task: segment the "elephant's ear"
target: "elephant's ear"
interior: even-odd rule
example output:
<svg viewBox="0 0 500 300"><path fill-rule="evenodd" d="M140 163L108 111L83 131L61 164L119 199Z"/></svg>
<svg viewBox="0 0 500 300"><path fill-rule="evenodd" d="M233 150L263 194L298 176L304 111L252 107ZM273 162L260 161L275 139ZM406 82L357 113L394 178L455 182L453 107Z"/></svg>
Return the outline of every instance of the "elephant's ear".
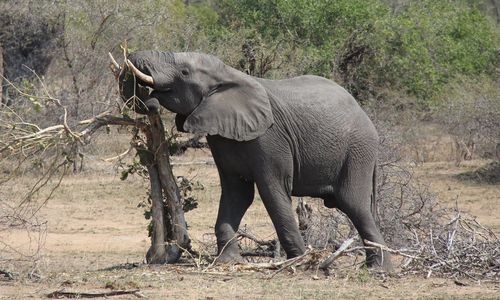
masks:
<svg viewBox="0 0 500 300"><path fill-rule="evenodd" d="M264 133L274 122L268 95L263 86L253 78L243 73L232 69L229 76L230 80L226 80L216 89L206 97L202 101L199 105L186 119L183 126L186 131L194 133L205 133L211 135L219 135L229 139L240 141L248 141L256 138Z"/></svg>

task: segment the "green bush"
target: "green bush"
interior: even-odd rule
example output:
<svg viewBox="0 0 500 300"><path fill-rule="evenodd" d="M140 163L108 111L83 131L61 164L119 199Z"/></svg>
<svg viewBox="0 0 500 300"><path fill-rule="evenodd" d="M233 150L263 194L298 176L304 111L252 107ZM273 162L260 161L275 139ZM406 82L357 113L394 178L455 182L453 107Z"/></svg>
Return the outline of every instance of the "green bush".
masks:
<svg viewBox="0 0 500 300"><path fill-rule="evenodd" d="M441 1L424 0L411 2L400 14L384 21L382 33L385 46L378 50L379 59L383 66L377 73L386 75L380 78L389 81L396 88L402 89L426 101L439 94L447 83L458 76L474 76L484 74L492 74L498 64L498 31L490 21L479 11L466 5L465 1Z"/></svg>
<svg viewBox="0 0 500 300"><path fill-rule="evenodd" d="M493 75L498 65L498 48L499 33L494 24L480 11L463 0L445 1L424 0L420 1L410 1L395 14L384 1L375 0L363 1L359 0L285 1L223 0L216 7L219 14L219 24L229 32L241 35L240 40L252 44L257 52L274 47L279 48L281 57L276 58L267 77L281 77L309 73L336 79L361 100L366 100L382 89L398 90L417 97L424 106L432 105L446 84L458 76Z"/></svg>

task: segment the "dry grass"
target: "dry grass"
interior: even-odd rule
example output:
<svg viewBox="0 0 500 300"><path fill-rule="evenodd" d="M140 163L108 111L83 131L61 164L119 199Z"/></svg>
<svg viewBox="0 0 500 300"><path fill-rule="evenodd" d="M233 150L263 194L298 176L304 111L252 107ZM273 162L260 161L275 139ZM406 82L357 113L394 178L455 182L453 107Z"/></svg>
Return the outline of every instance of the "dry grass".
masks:
<svg viewBox="0 0 500 300"><path fill-rule="evenodd" d="M143 211L136 206L146 198L146 184L133 176L126 181L121 181L118 174L109 171L113 166L100 163L100 167L92 167L80 175L72 175L62 182L61 187L42 210L40 217L47 220L47 233L41 259L37 267L41 278L28 279L24 270L3 263L1 268L7 268L15 274L16 281L0 281L0 298L42 298L46 294L62 288L75 291L102 291L111 289L140 289L142 293L151 298L214 299L224 298L239 299L330 299L334 298L371 299L379 298L398 299L403 295L407 298L469 298L496 299L500 288L499 283L484 283L480 285L464 279L455 280L437 277L409 276L402 278L377 278L360 268L363 255L353 255L345 257L335 263L330 276L326 276L321 272L298 272L294 274L288 269L269 280L269 271L255 271L225 268L201 269L192 265L158 266L141 265L128 269L126 263L141 263L149 245ZM483 162L457 167L452 163L440 163L424 164L416 170L428 180L440 203L454 205L456 199L459 205L477 216L481 223L500 232L498 199L499 191L497 185L483 185L457 180L454 175L476 167ZM174 168L175 173L201 182L206 189L195 191L200 207L186 214L194 249L204 249L214 255L215 248L206 247L214 242L213 228L217 211L219 192L217 172L214 165L181 165ZM261 202L257 197L242 223L261 239L274 239L274 230ZM208 150L187 151L183 157L173 159L184 162L210 159ZM2 241L15 242L18 247L27 246L25 236L19 231L2 237ZM31 178L26 176L11 185L5 196L30 183Z"/></svg>
<svg viewBox="0 0 500 300"><path fill-rule="evenodd" d="M499 216L500 190L500 185L478 183L473 180L461 180L457 178L458 175L467 172L472 172L490 163L491 161L475 160L464 162L463 166L457 167L453 162L437 162L424 164L416 169L418 175L423 181L429 185L433 193L435 193L440 204L451 207L456 205L477 218L480 223L491 229L498 234L500 234L500 220Z"/></svg>

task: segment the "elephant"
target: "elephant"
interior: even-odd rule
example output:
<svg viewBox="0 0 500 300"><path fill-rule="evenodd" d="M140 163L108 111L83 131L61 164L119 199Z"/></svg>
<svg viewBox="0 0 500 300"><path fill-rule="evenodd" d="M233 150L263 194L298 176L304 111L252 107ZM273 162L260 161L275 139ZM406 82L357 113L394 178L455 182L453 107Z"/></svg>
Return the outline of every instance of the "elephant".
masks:
<svg viewBox="0 0 500 300"><path fill-rule="evenodd" d="M292 196L308 196L322 199L326 207L339 209L349 217L362 239L386 245L375 220L376 201L375 196L377 148L379 141L377 132L372 122L353 97L338 84L325 78L309 75L280 80L272 80L253 77L230 67L214 56L201 53L177 53L151 50L131 53L126 61L129 71L120 73L119 82L122 99L127 100L138 97L140 105L135 108L142 113L158 111L161 106L176 114L175 122L179 131L206 135L220 178L221 193L215 229L218 251L218 262L236 262L241 260L236 234L243 216L253 201L256 187L275 228L279 240L289 259L304 254L305 249L292 206ZM384 250L366 249L366 264L370 267L378 267L388 271L392 269L390 254Z"/></svg>

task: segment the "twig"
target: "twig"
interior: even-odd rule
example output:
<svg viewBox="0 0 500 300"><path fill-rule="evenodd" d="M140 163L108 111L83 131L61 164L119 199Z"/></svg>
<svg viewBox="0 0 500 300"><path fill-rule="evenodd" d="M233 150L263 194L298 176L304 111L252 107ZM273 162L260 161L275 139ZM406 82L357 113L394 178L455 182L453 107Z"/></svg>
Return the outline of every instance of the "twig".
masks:
<svg viewBox="0 0 500 300"><path fill-rule="evenodd" d="M447 257L450 257L452 250L454 240L457 229L457 227L461 217L460 212L458 212L457 215L448 225L452 225L453 223L453 231L448 233L448 237L447 248L448 254L447 252Z"/></svg>
<svg viewBox="0 0 500 300"><path fill-rule="evenodd" d="M390 253L398 255L409 258L418 260L424 259L421 257L419 257L412 255L407 254L399 250L392 249L384 245L366 240L364 240L364 244L369 246L377 248L381 250L386 251ZM365 249L368 248L370 247L365 247Z"/></svg>
<svg viewBox="0 0 500 300"><path fill-rule="evenodd" d="M440 262L436 263L429 267L429 270L426 276L427 280L432 275L434 268L447 264L443 261Z"/></svg>
<svg viewBox="0 0 500 300"><path fill-rule="evenodd" d="M292 258L281 263L278 265L281 265L281 268L276 271L268 277L268 279L272 279L274 277L279 273L289 267L297 263L310 254L313 250L310 246L309 247L305 252L305 253L299 256Z"/></svg>
<svg viewBox="0 0 500 300"><path fill-rule="evenodd" d="M263 240L259 240L258 238L251 234L243 230L238 230L238 232L237 232L239 237L243 237L251 240L257 244L262 246L275 246L276 241L274 240L269 240L267 241Z"/></svg>
<svg viewBox="0 0 500 300"><path fill-rule="evenodd" d="M7 271L1 270L0 271L0 275L4 275L2 276L6 279L3 280L14 280L14 277L12 273Z"/></svg>
<svg viewBox="0 0 500 300"><path fill-rule="evenodd" d="M322 270L326 270L333 262L336 259L354 242L354 238L350 238L342 243L340 247L332 254L320 264L319 268Z"/></svg>
<svg viewBox="0 0 500 300"><path fill-rule="evenodd" d="M104 159L103 160L103 161L108 162L110 162L117 159L120 159L128 154L132 151L133 147L129 147L126 151L116 156Z"/></svg>
<svg viewBox="0 0 500 300"><path fill-rule="evenodd" d="M238 269L245 270L261 270L265 269L274 270L278 270L277 272L273 274L270 278L274 277L276 274L280 272L287 267L292 265L303 258L308 255L312 252L312 249L308 249L305 253L301 255L284 261L265 263L253 263L241 264Z"/></svg>
<svg viewBox="0 0 500 300"><path fill-rule="evenodd" d="M56 299L65 298L95 298L115 296L124 295L133 295L139 298L144 298L145 296L139 292L141 290L119 290L107 292L94 292L96 293L88 292L67 292L63 290L59 290L48 294L47 297L50 298L58 298Z"/></svg>
<svg viewBox="0 0 500 300"><path fill-rule="evenodd" d="M235 234L229 241L225 243L225 244L221 250L219 254L213 261L205 270L208 270L209 268L214 266L217 261L222 255L229 244L238 238L238 235Z"/></svg>

